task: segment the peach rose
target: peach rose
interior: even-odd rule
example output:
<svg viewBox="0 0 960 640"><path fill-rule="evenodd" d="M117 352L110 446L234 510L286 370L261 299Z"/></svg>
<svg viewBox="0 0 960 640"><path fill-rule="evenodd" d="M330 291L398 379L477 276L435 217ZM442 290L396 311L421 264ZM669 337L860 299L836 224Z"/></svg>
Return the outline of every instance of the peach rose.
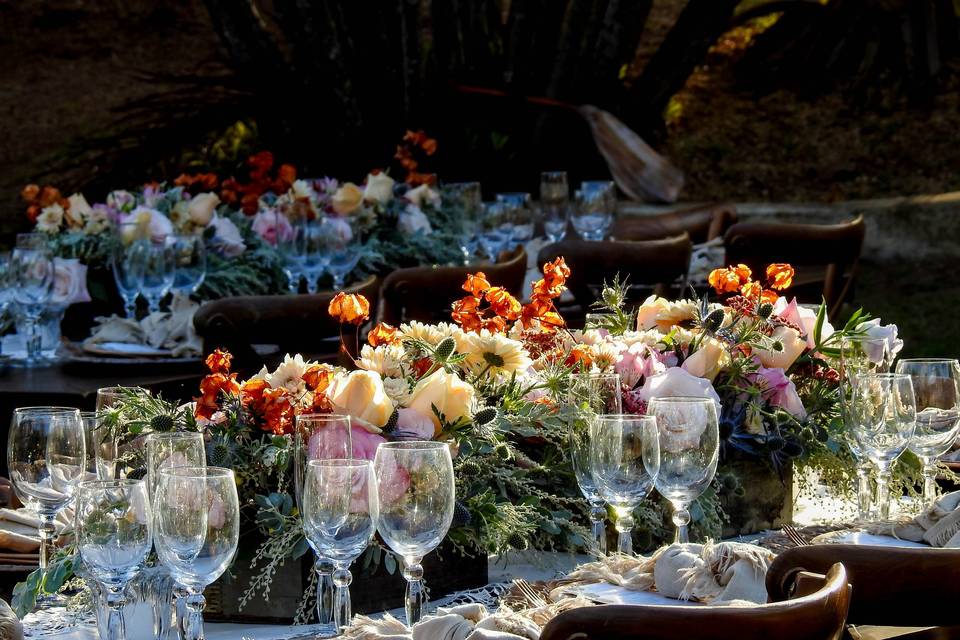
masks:
<svg viewBox="0 0 960 640"><path fill-rule="evenodd" d="M421 209L424 205L434 206L438 206L440 202L440 195L427 184L420 184L422 185L408 191L404 196L409 202Z"/></svg>
<svg viewBox="0 0 960 640"><path fill-rule="evenodd" d="M192 198L187 206L187 212L192 223L200 227L204 227L208 226L213 218L216 208L220 204L220 199L215 193L201 193Z"/></svg>
<svg viewBox="0 0 960 640"><path fill-rule="evenodd" d="M51 301L60 304L68 305L81 302L90 302L91 298L87 288L87 266L81 263L79 259L65 259L57 257L54 261L54 277Z"/></svg>
<svg viewBox="0 0 960 640"><path fill-rule="evenodd" d="M730 361L730 356L723 344L714 338L706 338L700 344L699 349L683 361L682 368L692 375L712 381L716 376Z"/></svg>
<svg viewBox="0 0 960 640"><path fill-rule="evenodd" d="M387 424L394 409L394 405L385 392L381 377L377 373L358 369L336 379L328 389L327 394L335 412L349 415L366 429L374 433L379 433L382 427Z"/></svg>
<svg viewBox="0 0 960 640"><path fill-rule="evenodd" d="M385 173L381 172L376 174L368 174L363 194L365 200L381 204L385 204L393 198L393 190L395 181Z"/></svg>
<svg viewBox="0 0 960 640"><path fill-rule="evenodd" d="M349 182L342 185L333 195L331 199L331 204L335 212L341 215L349 215L358 209L363 201L364 195L362 190L355 184Z"/></svg>
<svg viewBox="0 0 960 640"><path fill-rule="evenodd" d="M65 211L65 216L68 226L75 229L83 227L86 219L92 212L92 208L82 194L77 193L70 196L68 199L69 206Z"/></svg>
<svg viewBox="0 0 960 640"><path fill-rule="evenodd" d="M755 348L754 351L763 366L769 368L779 368L786 371L807 348L807 343L796 329L785 326L779 326L773 332L770 339L781 342L782 351L775 351L771 349Z"/></svg>
<svg viewBox="0 0 960 640"><path fill-rule="evenodd" d="M443 415L446 421L451 423L461 418L469 417L471 409L474 403L475 393L473 386L459 378L456 373L447 373L444 369L440 369L429 376L420 380L414 388L410 402L409 407L430 418L435 428L435 434L439 432L442 426L433 408Z"/></svg>

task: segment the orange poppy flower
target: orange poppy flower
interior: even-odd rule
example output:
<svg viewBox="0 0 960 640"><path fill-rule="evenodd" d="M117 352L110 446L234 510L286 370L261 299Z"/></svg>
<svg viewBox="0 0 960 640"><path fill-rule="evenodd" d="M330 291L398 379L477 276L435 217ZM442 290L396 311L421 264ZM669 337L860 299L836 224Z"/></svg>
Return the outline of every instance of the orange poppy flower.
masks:
<svg viewBox="0 0 960 640"><path fill-rule="evenodd" d="M398 330L388 323L380 322L369 332L367 338L368 342L371 346L376 347L383 345L390 345L399 343Z"/></svg>
<svg viewBox="0 0 960 640"><path fill-rule="evenodd" d="M591 356L588 345L575 345L570 351L565 362L567 366L572 367L579 364L581 368L588 368L592 363L592 356Z"/></svg>
<svg viewBox="0 0 960 640"><path fill-rule="evenodd" d="M496 316L482 320L482 329L485 329L492 333L503 333L506 328L506 320L500 316Z"/></svg>
<svg viewBox="0 0 960 640"><path fill-rule="evenodd" d="M782 263L775 263L768 266L766 270L766 274L770 288L777 290L783 290L788 288L792 285L792 280L795 274L795 270L790 264Z"/></svg>
<svg viewBox="0 0 960 640"><path fill-rule="evenodd" d="M505 289L501 287L491 287L485 294L486 301L490 303L492 311L497 315L507 320L516 320L521 316L522 306L518 300Z"/></svg>
<svg viewBox="0 0 960 640"><path fill-rule="evenodd" d="M308 368L301 376L308 388L315 392L316 395L322 395L326 390L333 378L334 370L329 365L317 364Z"/></svg>
<svg viewBox="0 0 960 640"><path fill-rule="evenodd" d="M343 324L350 323L358 326L364 322L369 318L370 310L370 306L369 302L363 295L357 294L347 294L343 292L339 292L330 302L328 308L329 315Z"/></svg>
<svg viewBox="0 0 960 640"><path fill-rule="evenodd" d="M761 302L766 303L775 304L779 297L780 296L776 292L769 289L764 289L761 293Z"/></svg>
<svg viewBox="0 0 960 640"><path fill-rule="evenodd" d="M761 296L762 290L762 286L757 282L750 281L743 285L740 289L740 294L754 302Z"/></svg>
<svg viewBox="0 0 960 640"><path fill-rule="evenodd" d="M462 286L462 289L477 297L481 297L486 291L490 289L491 285L487 279L486 275L482 272L478 272L474 274L468 274L466 280Z"/></svg>
<svg viewBox="0 0 960 640"><path fill-rule="evenodd" d="M734 266L729 267L729 270L733 271L737 276L741 284L744 284L750 281L752 276L752 270L746 265L741 263Z"/></svg>
<svg viewBox="0 0 960 640"><path fill-rule="evenodd" d="M217 349L206 358L205 363L211 372L212 373L227 373L230 371L232 360L232 354L221 349Z"/></svg>
<svg viewBox="0 0 960 640"><path fill-rule="evenodd" d="M713 287L717 294L736 292L741 285L740 279L736 272L725 268L714 269L709 275L708 280L709 284Z"/></svg>
<svg viewBox="0 0 960 640"><path fill-rule="evenodd" d="M40 187L35 184L29 184L24 187L21 192L21 197L24 201L28 202L32 202L37 199L40 192Z"/></svg>
<svg viewBox="0 0 960 640"><path fill-rule="evenodd" d="M552 261L544 264L543 269L544 280L549 290L554 291L560 291L554 295L560 294L571 272L570 268L566 265L564 258L561 256Z"/></svg>

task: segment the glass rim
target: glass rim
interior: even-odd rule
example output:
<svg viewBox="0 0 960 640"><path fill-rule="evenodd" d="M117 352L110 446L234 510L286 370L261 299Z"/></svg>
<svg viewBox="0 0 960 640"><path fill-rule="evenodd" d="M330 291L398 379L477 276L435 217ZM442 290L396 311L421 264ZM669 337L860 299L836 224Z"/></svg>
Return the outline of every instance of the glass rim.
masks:
<svg viewBox="0 0 960 640"><path fill-rule="evenodd" d="M304 413L295 416L295 424L299 424L303 420L310 421L327 422L338 421L346 419L348 423L352 422L350 414L329 413L313 412L311 413Z"/></svg>
<svg viewBox="0 0 960 640"><path fill-rule="evenodd" d="M714 398L693 396L667 396L665 397L651 398L648 402L648 406L653 403L666 401L675 402L679 404L695 404L699 403L704 404L706 403L715 404Z"/></svg>
<svg viewBox="0 0 960 640"><path fill-rule="evenodd" d="M632 420L636 420L646 422L655 421L657 417L649 414L614 413L616 414L600 414L595 418L599 421L612 421L617 420L621 421Z"/></svg>
<svg viewBox="0 0 960 640"><path fill-rule="evenodd" d="M325 459L315 459L307 461L309 467L325 467L350 468L354 468L358 469L367 467L372 469L373 461L359 458L329 458Z"/></svg>
<svg viewBox="0 0 960 640"><path fill-rule="evenodd" d="M104 480L99 479L95 480L86 480L79 483L78 490L101 488L101 489L112 488L118 488L142 486L146 489L146 483L145 478L138 479L122 478L124 479Z"/></svg>
<svg viewBox="0 0 960 640"><path fill-rule="evenodd" d="M572 379L589 378L589 379L620 378L620 373L590 372L585 373L571 373L567 376Z"/></svg>
<svg viewBox="0 0 960 640"><path fill-rule="evenodd" d="M926 358L920 357L922 358L902 358L897 361L897 366L903 363L916 363L921 364L925 363L934 364L950 363L955 364L960 364L960 360L956 358L948 358L932 357Z"/></svg>
<svg viewBox="0 0 960 640"><path fill-rule="evenodd" d="M858 372L854 374L857 379L870 378L881 380L909 380L913 377L910 374L894 372Z"/></svg>
<svg viewBox="0 0 960 640"><path fill-rule="evenodd" d="M102 387L97 389L97 395L100 395L101 393L110 394L118 394L125 390L129 390L148 391L144 388L139 386L131 386L116 385L112 386Z"/></svg>
<svg viewBox="0 0 960 640"><path fill-rule="evenodd" d="M14 410L14 414L21 413L70 413L75 412L80 413L80 409L74 407L58 406L49 406L35 405L37 406L17 407Z"/></svg>
<svg viewBox="0 0 960 640"><path fill-rule="evenodd" d="M448 446L445 442L422 440L406 440L402 441L383 442L378 445L378 449L403 450L438 450L448 448Z"/></svg>
<svg viewBox="0 0 960 640"><path fill-rule="evenodd" d="M167 432L153 432L146 434L146 441L148 442L152 440L171 440L181 438L185 436L189 436L193 438L198 435L202 441L203 439L203 433L199 431L171 431Z"/></svg>
<svg viewBox="0 0 960 640"><path fill-rule="evenodd" d="M514 192L500 192L495 194L495 198L508 197L514 198L517 197L532 198L531 192L512 191Z"/></svg>
<svg viewBox="0 0 960 640"><path fill-rule="evenodd" d="M182 466L166 467L159 469L160 476L167 476L185 478L226 478L234 476L234 471L229 468L209 466L204 467L193 465L191 466Z"/></svg>

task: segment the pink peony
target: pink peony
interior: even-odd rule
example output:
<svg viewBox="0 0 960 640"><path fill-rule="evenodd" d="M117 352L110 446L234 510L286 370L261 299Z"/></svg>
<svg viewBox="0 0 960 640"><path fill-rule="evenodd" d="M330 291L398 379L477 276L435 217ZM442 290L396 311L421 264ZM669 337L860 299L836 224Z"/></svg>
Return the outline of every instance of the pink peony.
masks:
<svg viewBox="0 0 960 640"><path fill-rule="evenodd" d="M764 397L774 406L780 407L797 418L802 420L807 415L794 383L781 368L768 368L760 366L754 377L754 382L759 384L763 390Z"/></svg>
<svg viewBox="0 0 960 640"><path fill-rule="evenodd" d="M351 442L353 438L353 431L349 432L344 428L328 428L320 429L311 434L308 441L308 454L309 460L351 458ZM352 457L357 457L355 449L353 449Z"/></svg>
<svg viewBox="0 0 960 640"><path fill-rule="evenodd" d="M720 399L709 380L697 377L678 367L672 367L659 374L647 378L639 391L639 399L649 403L650 399L669 397L689 397L712 398L716 404L718 416L721 409Z"/></svg>
<svg viewBox="0 0 960 640"><path fill-rule="evenodd" d="M780 297L774 305L774 314L800 328L805 335L807 347L811 349L815 346L814 328L815 329L817 313L809 308L799 306L795 297L788 304L786 298ZM821 329L821 340L824 341L836 331L826 318Z"/></svg>
<svg viewBox="0 0 960 640"><path fill-rule="evenodd" d="M648 378L666 370L666 365L662 363L653 350L643 343L637 342L630 346L627 350L622 352L619 360L614 366L615 372L619 374L623 383L631 387L635 385L641 377Z"/></svg>
<svg viewBox="0 0 960 640"><path fill-rule="evenodd" d="M396 432L396 438L399 440L432 440L435 431L433 422L430 417L426 416L416 409L408 408L401 408L398 413L398 418Z"/></svg>
<svg viewBox="0 0 960 640"><path fill-rule="evenodd" d="M257 213L252 222L252 230L260 236L264 241L275 247L280 241L286 242L292 239L294 235L294 231L287 216L273 209L268 209Z"/></svg>

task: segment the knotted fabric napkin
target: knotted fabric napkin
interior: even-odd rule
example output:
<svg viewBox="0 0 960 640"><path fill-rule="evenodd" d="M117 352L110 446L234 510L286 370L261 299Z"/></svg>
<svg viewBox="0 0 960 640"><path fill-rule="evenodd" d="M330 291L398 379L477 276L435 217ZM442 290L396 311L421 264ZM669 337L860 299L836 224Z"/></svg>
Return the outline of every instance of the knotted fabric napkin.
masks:
<svg viewBox="0 0 960 640"><path fill-rule="evenodd" d="M401 622L388 614L378 621L364 616L357 616L344 636L350 640L538 640L542 623L535 622L530 616L543 611L527 610L517 613L504 606L498 613L491 615L481 603L470 603L447 608L439 607L435 615L426 617L410 630ZM570 606L554 605L555 610L550 618ZM581 606L588 603L580 602Z"/></svg>
<svg viewBox="0 0 960 640"><path fill-rule="evenodd" d="M960 490L942 496L939 500L913 519L895 522L879 523L868 527L868 532L877 535L885 535L914 542L924 542L934 547L956 548L960 547Z"/></svg>
<svg viewBox="0 0 960 640"><path fill-rule="evenodd" d="M98 317L91 336L84 341L84 346L90 346L106 343L117 343L146 345L156 349L170 350L174 357L198 355L202 352L202 341L195 333L193 318L200 305L181 295L175 295L172 301L168 312L154 312L139 321L116 316Z"/></svg>

